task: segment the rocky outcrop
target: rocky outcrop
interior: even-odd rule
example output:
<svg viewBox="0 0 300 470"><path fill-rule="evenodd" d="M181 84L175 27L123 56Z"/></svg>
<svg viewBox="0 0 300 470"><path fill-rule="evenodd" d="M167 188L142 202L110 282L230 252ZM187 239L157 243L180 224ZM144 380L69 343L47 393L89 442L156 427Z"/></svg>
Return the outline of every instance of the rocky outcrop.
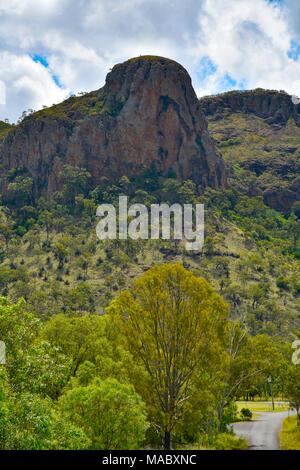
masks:
<svg viewBox="0 0 300 470"><path fill-rule="evenodd" d="M244 173L241 190L251 196L262 195L266 204L275 209L288 213L296 201L300 200L300 186L299 182L300 162L300 106L288 93L269 90L256 89L251 91L234 91L214 96L200 98L201 107L209 124L209 131L223 157L230 165L229 177L238 180L240 187L241 180L238 172L239 168L249 173Z"/></svg>
<svg viewBox="0 0 300 470"><path fill-rule="evenodd" d="M6 176L9 170L24 166L28 174L34 181L34 197L42 195L48 197L63 184L60 175L63 164L69 164L84 167L91 173L93 186L97 186L100 176L106 176L114 180L124 175L131 175L142 171L154 162L158 171L166 175L171 168L181 180L191 179L201 188L211 186L216 188L225 185L226 175L224 162L217 152L207 129L207 123L192 86L190 77L184 68L176 62L159 57L139 57L115 66L108 75L104 87L98 91L79 97L72 97L61 104L34 114L28 117L11 131L1 147L0 157L2 166L0 190L5 194L8 182Z"/></svg>
<svg viewBox="0 0 300 470"><path fill-rule="evenodd" d="M228 113L241 112L247 114L252 113L261 118L265 119L268 124L281 125L285 125L292 115L298 127L300 127L300 104L296 105L294 104L290 95L283 91L280 92L271 90L266 90L258 88L258 89L246 91L233 91L214 96L203 97L200 101L204 114L212 120L218 120L223 118L225 109Z"/></svg>

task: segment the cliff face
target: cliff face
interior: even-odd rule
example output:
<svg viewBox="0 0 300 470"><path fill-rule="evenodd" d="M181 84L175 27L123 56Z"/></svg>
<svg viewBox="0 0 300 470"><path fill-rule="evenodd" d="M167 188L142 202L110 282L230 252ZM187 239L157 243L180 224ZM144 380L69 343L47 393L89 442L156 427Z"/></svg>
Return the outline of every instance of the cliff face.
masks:
<svg viewBox="0 0 300 470"><path fill-rule="evenodd" d="M284 92L257 89L252 91L236 91L215 96L203 98L199 101L209 123L209 131L222 155L231 168L230 178L242 180L249 195L262 195L266 204L275 209L285 212L289 212L294 203L300 199L300 105L293 104L292 97Z"/></svg>
<svg viewBox="0 0 300 470"><path fill-rule="evenodd" d="M240 112L247 114L253 114L265 120L267 124L280 127L285 125L292 116L297 126L300 127L300 105L294 105L290 95L283 91L281 92L271 90L257 89L248 91L234 91L210 97L205 97L201 99L201 106L206 116L211 120L218 120L223 118L225 111L233 113Z"/></svg>
<svg viewBox="0 0 300 470"><path fill-rule="evenodd" d="M8 183L6 176L9 170L20 167L25 167L28 176L34 179L34 195L50 197L53 191L61 188L62 182L60 174L63 164L69 164L84 167L92 174L92 186L96 186L100 176L106 176L113 179L139 172L155 162L157 169L165 174L172 168L180 179L191 179L203 188L207 186L220 187L226 183L225 165L221 157L217 155L214 144L207 130L207 123L192 86L190 78L185 69L174 61L158 57L140 57L115 66L107 77L105 86L98 91L79 97L72 97L61 104L41 111L28 117L11 131L1 147L0 156L2 166L0 189L4 194Z"/></svg>

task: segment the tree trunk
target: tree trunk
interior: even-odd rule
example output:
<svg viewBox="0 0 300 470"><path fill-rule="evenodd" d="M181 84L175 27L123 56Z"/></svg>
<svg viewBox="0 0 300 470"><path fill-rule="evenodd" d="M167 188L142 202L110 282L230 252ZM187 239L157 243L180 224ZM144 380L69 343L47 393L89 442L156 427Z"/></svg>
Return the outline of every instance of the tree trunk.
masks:
<svg viewBox="0 0 300 470"><path fill-rule="evenodd" d="M218 422L217 433L218 435L221 431L223 415L224 406L223 402L221 406L218 410Z"/></svg>
<svg viewBox="0 0 300 470"><path fill-rule="evenodd" d="M169 431L165 430L164 441L164 450L170 450L172 449L171 440L171 433Z"/></svg>

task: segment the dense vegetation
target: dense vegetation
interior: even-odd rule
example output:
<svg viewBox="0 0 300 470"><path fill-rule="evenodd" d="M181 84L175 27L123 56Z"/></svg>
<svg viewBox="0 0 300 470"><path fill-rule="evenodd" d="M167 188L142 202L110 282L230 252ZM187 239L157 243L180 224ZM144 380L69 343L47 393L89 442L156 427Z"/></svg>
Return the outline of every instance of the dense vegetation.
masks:
<svg viewBox="0 0 300 470"><path fill-rule="evenodd" d="M227 189L199 191L192 181L178 182L170 171L168 175L159 174L154 165L138 176L113 182L103 177L96 188L90 188L90 174L83 168L64 166L64 186L49 202L42 198L35 204L32 198L32 182L23 167L10 171L8 194L0 212L0 339L6 342L8 364L0 367L0 449L133 449L145 446L169 448L172 440L174 447L242 448L246 445L227 432L227 424L236 419L235 399L255 396L267 397L269 393L267 378L272 375L275 395L289 399L299 407L298 390L292 387L290 377L299 373L299 367L291 364L291 342L300 335L299 307L300 211L297 202L289 213L283 214L265 205L263 197L251 193L252 169L243 164L244 157L222 145L225 158L233 164ZM151 240L98 240L96 236L96 207L102 203L118 204L119 195L128 195L131 203L138 202L149 206L155 202L205 203L205 243L201 252L188 252L181 241Z"/></svg>
<svg viewBox="0 0 300 470"><path fill-rule="evenodd" d="M95 312L102 314L113 298L131 283L132 279L155 264L179 260L187 268L204 277L229 304L232 317L245 317L252 334L265 333L292 339L299 326L298 310L299 306L299 210L287 216L266 207L261 197L250 197L240 192L234 183L227 189L218 191L208 188L201 197L191 181L180 183L170 175L164 178L156 173L155 166L130 181L125 175L115 185L103 177L96 189L89 190L89 174L86 170L66 166L64 172L65 184L61 193L56 193L51 201L39 200L36 206L31 205L31 180L17 171L11 172L9 190L9 206L0 207L0 238L1 248L0 285L1 293L14 301L23 296L32 312L43 318L70 310L85 313ZM201 252L185 251L184 244L177 241L129 240L98 241L95 231L97 220L95 216L97 206L103 202L118 204L118 197L122 194L129 195L130 203L137 202L149 205L154 202L181 203L201 202L205 204L205 245Z"/></svg>
<svg viewBox="0 0 300 470"><path fill-rule="evenodd" d="M296 121L290 108L292 104L290 96L283 92L274 92L267 90L258 89L253 91L237 92L231 92L211 97L203 98L201 102L205 110L208 105L214 104L216 108L215 112L207 115L209 126L209 131L228 165L230 176L238 185L240 191L250 196L261 195L269 206L288 213L294 202L299 200L300 182L299 176L300 168L300 129L298 115Z"/></svg>

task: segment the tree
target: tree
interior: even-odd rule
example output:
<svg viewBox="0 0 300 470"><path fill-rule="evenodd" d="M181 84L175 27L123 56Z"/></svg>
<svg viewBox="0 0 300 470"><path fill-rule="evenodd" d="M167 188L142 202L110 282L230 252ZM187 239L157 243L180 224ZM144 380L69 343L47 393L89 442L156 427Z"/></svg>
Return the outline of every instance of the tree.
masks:
<svg viewBox="0 0 300 470"><path fill-rule="evenodd" d="M170 178L165 181L162 188L161 193L163 201L167 202L171 204L178 202L177 198L177 194L179 190L181 185L179 181Z"/></svg>
<svg viewBox="0 0 300 470"><path fill-rule="evenodd" d="M292 207L292 211L299 220L300 218L300 201L296 201L293 205Z"/></svg>
<svg viewBox="0 0 300 470"><path fill-rule="evenodd" d="M182 204L193 204L195 201L195 195L196 187L195 183L190 180L186 180L180 187L177 193L178 202Z"/></svg>
<svg viewBox="0 0 300 470"><path fill-rule="evenodd" d="M71 360L61 353L49 343L43 341L31 345L24 351L19 353L19 357L18 366L13 369L10 375L13 382L13 390L19 393L24 393L28 392L32 394L37 394L41 397L46 398L57 399L60 394L70 378Z"/></svg>
<svg viewBox="0 0 300 470"><path fill-rule="evenodd" d="M290 235L292 239L293 243L293 249L296 250L297 248L297 244L300 237L300 221L299 217L298 220L295 214L292 214L289 218L287 222L287 228Z"/></svg>
<svg viewBox="0 0 300 470"><path fill-rule="evenodd" d="M265 388L267 393L267 380L269 376L277 377L282 366L283 357L281 351L282 343L275 338L271 338L263 334L251 337L247 336L240 349L237 359L233 365L232 372L230 378L230 382L234 388L234 396L243 393L247 394L251 391L255 391L260 387Z"/></svg>
<svg viewBox="0 0 300 470"><path fill-rule="evenodd" d="M6 245L6 248L8 248L8 244L10 239L13 237L14 233L11 227L10 227L6 224L2 224L1 222L0 227L0 238L1 236L4 240Z"/></svg>
<svg viewBox="0 0 300 470"><path fill-rule="evenodd" d="M52 227L53 223L53 214L47 210L44 210L40 216L40 220L43 226L45 227L46 231L46 242L48 245L50 231Z"/></svg>
<svg viewBox="0 0 300 470"><path fill-rule="evenodd" d="M289 400L291 407L295 408L297 412L297 423L300 427L300 368L299 364L296 365L292 365L287 369L286 374L285 388L286 394Z"/></svg>
<svg viewBox="0 0 300 470"><path fill-rule="evenodd" d="M60 270L63 266L64 261L66 260L68 255L68 251L62 243L58 243L54 246L53 250L55 257L57 257L59 261L59 265L58 267Z"/></svg>
<svg viewBox="0 0 300 470"><path fill-rule="evenodd" d="M154 426L163 431L163 444L165 449L171 449L171 433L184 408L198 373L214 356L214 352L219 346L219 339L224 333L226 320L228 315L228 307L204 279L198 278L178 264L172 264L153 268L135 281L133 289L122 293L119 298L113 301L108 311L122 332L127 346L135 358L143 363L148 373L150 383L147 398L152 409L157 410Z"/></svg>
<svg viewBox="0 0 300 470"><path fill-rule="evenodd" d="M62 175L65 182L63 190L63 194L66 202L68 204L73 208L75 204L75 197L80 194L85 195L88 189L88 183L91 176L89 172L84 168L80 168L76 166L75 167L70 165L65 165L63 169Z"/></svg>
<svg viewBox="0 0 300 470"><path fill-rule="evenodd" d="M232 371L238 358L238 355L246 337L246 330L243 324L236 322L229 322L227 329L227 339L228 343L227 350L227 363L224 369L224 375L223 382L220 387L220 402L217 411L219 423L218 426L218 432L221 432L224 408L230 403L232 395L247 376L247 375L240 377L236 380L232 381Z"/></svg>
<svg viewBox="0 0 300 470"><path fill-rule="evenodd" d="M5 297L0 297L0 339L5 342L9 361L11 365L11 370L13 370L13 362L18 360L21 352L26 350L33 341L38 331L40 322L30 313L26 312L24 308L25 304L24 300L20 300L17 304L11 304Z"/></svg>
<svg viewBox="0 0 300 470"><path fill-rule="evenodd" d="M27 393L17 396L13 395L9 396L7 385L6 387L6 395L2 394L2 400L0 396L0 448L3 450L74 450L85 449L90 446L90 442L82 430L54 412L51 406L51 401L42 399L35 395ZM1 375L0 378L0 391L3 386L1 388Z"/></svg>
<svg viewBox="0 0 300 470"><path fill-rule="evenodd" d="M134 390L132 385L120 384L116 379L109 379L102 381L96 378L91 384L84 387L78 387L68 391L59 400L59 405L61 412L77 426L83 428L86 434L91 440L93 449L114 450L119 449L123 450L130 449L137 449L139 444L144 438L145 432L148 426L146 418L145 406L138 394Z"/></svg>
<svg viewBox="0 0 300 470"><path fill-rule="evenodd" d="M51 398L56 398L68 379L71 361L48 343L36 341L40 323L33 315L25 310L25 304L23 300L15 304L9 303L7 299L0 297L0 336L6 346L6 365L0 368L0 448L13 450L22 449L40 450L45 449L83 449L89 446L89 441L82 431L63 419L54 411Z"/></svg>
<svg viewBox="0 0 300 470"><path fill-rule="evenodd" d="M71 358L72 362L71 372L74 376L78 368L83 362L88 361L95 362L97 356L101 354L108 347L107 330L107 318L94 315L86 316L80 316L73 314L68 316L60 314L53 317L45 324L40 336L41 339L49 342L54 346L59 348L62 353Z"/></svg>
<svg viewBox="0 0 300 470"><path fill-rule="evenodd" d="M32 198L32 194L33 182L32 178L27 177L17 176L14 182L13 182L8 185L8 198L10 202L18 207L23 206L31 202Z"/></svg>

